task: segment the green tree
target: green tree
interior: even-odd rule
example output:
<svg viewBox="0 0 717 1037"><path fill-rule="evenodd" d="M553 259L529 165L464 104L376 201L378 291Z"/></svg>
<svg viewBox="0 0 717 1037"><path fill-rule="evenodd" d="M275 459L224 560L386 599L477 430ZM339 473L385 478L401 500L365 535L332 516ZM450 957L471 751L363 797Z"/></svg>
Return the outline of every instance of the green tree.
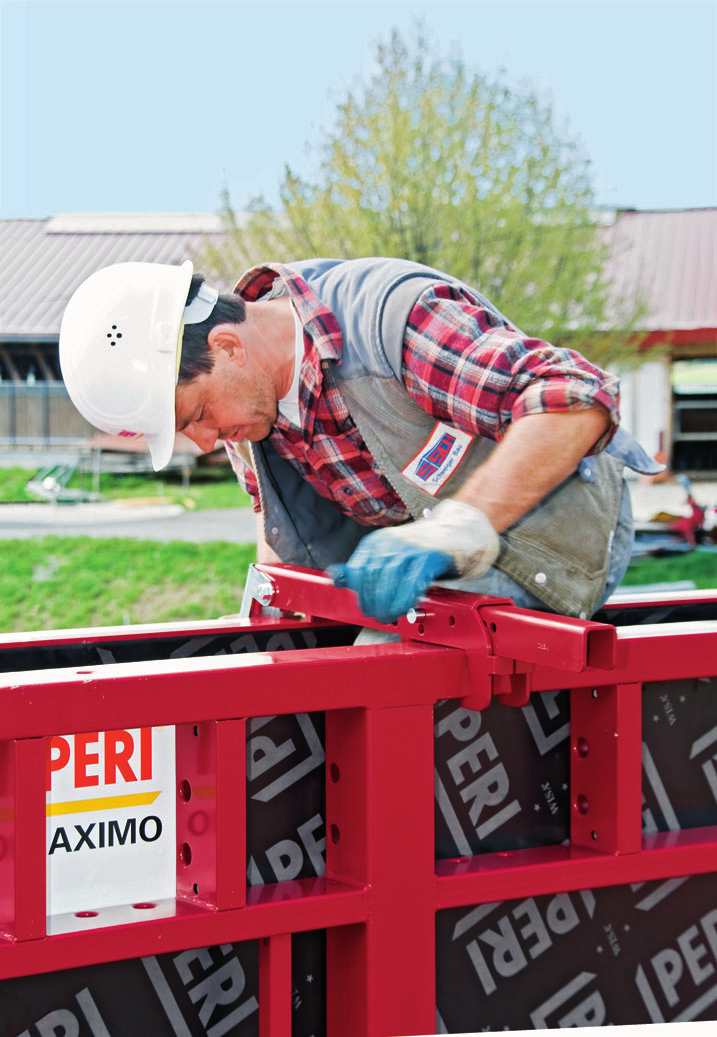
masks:
<svg viewBox="0 0 717 1037"><path fill-rule="evenodd" d="M396 255L443 269L480 289L527 333L574 346L600 362L622 363L637 356L635 339L630 335L641 308L630 299L618 307L614 296L607 308L610 288L604 273L606 254L596 223L590 164L578 142L556 128L551 106L530 92L511 89L500 75L492 79L467 69L460 57L432 58L425 31L418 26L407 43L397 30L377 45L375 73L338 103L334 125L314 148L316 175L306 180L287 167L280 188L280 208L275 212L262 197L253 200L245 213L236 214L226 193L223 208L225 228L222 244L206 252L203 261L228 283L242 267L264 260L284 261L318 255L341 257Z"/></svg>

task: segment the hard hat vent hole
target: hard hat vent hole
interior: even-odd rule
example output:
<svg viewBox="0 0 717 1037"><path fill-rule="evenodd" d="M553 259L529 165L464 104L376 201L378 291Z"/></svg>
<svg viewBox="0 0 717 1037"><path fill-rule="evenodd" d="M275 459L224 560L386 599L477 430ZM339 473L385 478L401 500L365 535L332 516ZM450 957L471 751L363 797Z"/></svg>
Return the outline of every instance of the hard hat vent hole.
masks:
<svg viewBox="0 0 717 1037"><path fill-rule="evenodd" d="M117 345L117 340L122 339L122 332L118 330L118 326L115 324L113 324L108 332L106 337L110 340L109 344L113 347Z"/></svg>

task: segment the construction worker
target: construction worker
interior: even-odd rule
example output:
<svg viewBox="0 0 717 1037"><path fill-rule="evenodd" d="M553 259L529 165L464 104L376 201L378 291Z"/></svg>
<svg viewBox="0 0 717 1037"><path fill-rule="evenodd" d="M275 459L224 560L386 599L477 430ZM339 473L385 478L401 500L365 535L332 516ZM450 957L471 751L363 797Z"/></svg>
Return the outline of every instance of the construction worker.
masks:
<svg viewBox="0 0 717 1037"><path fill-rule="evenodd" d="M630 560L633 534L629 495L623 480L624 464L646 474L659 467L619 424L617 379L573 352L524 335L477 291L444 273L403 260L371 258L345 261L320 259L251 268L231 293L219 293L184 265L125 263L99 270L80 286L65 309L60 338L60 358L66 387L79 412L104 432L145 439L157 471L170 461L177 429L206 452L223 440L239 480L253 496L260 523L258 558L330 570L336 583L356 590L363 613L387 623L406 613L434 582L512 599L518 605L588 618L618 585Z"/></svg>

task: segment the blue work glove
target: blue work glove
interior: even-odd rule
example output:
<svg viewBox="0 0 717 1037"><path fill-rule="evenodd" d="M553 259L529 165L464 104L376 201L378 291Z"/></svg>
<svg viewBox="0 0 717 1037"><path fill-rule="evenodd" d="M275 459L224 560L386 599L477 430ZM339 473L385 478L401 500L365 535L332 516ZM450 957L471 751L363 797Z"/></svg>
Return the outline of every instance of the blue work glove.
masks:
<svg viewBox="0 0 717 1037"><path fill-rule="evenodd" d="M328 571L337 587L347 587L358 594L360 608L363 614L384 623L391 623L407 613L438 578L454 570L453 558L443 551L421 548L390 536L390 530L379 530L364 537L347 563L331 566Z"/></svg>
<svg viewBox="0 0 717 1037"><path fill-rule="evenodd" d="M424 518L399 526L378 530L364 537L349 560L328 570L336 586L350 588L358 594L360 607L363 613L383 623L389 623L406 614L437 579L447 575L480 576L494 563L499 551L499 538L486 515L469 505L449 499L442 501Z"/></svg>

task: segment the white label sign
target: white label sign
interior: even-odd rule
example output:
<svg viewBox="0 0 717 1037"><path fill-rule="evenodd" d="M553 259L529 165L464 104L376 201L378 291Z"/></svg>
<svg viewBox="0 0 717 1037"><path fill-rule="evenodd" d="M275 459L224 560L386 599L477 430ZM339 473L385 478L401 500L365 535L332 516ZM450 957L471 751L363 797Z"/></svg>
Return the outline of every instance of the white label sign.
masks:
<svg viewBox="0 0 717 1037"><path fill-rule="evenodd" d="M401 472L410 481L434 497L447 480L455 471L463 459L466 451L474 437L459 429L438 421L429 439L419 452Z"/></svg>
<svg viewBox="0 0 717 1037"><path fill-rule="evenodd" d="M175 897L176 889L175 728L163 727L86 733L47 738L47 915L95 911L100 908Z"/></svg>

